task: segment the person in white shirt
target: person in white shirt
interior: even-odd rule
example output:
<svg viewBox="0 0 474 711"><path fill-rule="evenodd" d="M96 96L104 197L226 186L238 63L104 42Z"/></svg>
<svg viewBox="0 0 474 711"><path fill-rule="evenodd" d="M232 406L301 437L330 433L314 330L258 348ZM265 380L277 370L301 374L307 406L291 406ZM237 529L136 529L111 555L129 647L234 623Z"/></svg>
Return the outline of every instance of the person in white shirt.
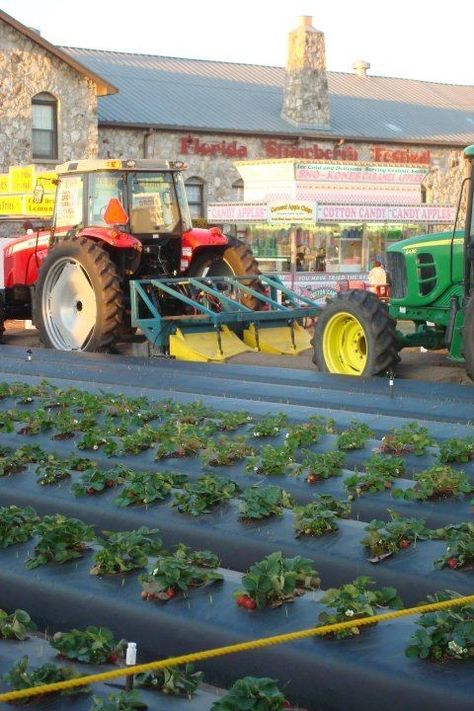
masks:
<svg viewBox="0 0 474 711"><path fill-rule="evenodd" d="M369 287L370 291L376 292L376 286L387 285L387 275L385 270L379 260L375 260L373 266L368 275Z"/></svg>

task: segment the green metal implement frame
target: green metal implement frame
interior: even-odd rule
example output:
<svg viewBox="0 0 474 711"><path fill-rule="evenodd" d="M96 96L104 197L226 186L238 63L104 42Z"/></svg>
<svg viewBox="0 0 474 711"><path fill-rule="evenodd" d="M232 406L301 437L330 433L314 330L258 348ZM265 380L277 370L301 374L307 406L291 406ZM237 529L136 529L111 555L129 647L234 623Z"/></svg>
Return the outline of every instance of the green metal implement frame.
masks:
<svg viewBox="0 0 474 711"><path fill-rule="evenodd" d="M249 276L231 277L227 276L198 278L190 277L136 280L130 281L131 308L131 326L139 328L153 345L165 351L169 348L169 338L178 328L185 333L207 332L214 328L218 333L224 324L232 329L238 329L253 323L258 329L273 326L291 325L295 321L316 316L322 308L316 302L285 287L277 277L263 274L251 278L253 285L257 280L266 293L248 286ZM241 294L254 298L264 305L262 310L254 310L240 302ZM172 304L175 313L166 314Z"/></svg>

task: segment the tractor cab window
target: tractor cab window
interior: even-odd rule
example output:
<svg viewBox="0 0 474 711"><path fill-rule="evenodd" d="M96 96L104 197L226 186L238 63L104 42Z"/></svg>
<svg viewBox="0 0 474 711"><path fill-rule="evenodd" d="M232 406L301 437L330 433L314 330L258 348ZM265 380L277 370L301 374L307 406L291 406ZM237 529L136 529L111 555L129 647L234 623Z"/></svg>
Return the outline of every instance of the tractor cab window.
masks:
<svg viewBox="0 0 474 711"><path fill-rule="evenodd" d="M84 177L80 174L61 177L56 193L54 223L56 228L69 227L74 227L82 224L83 218L83 193Z"/></svg>
<svg viewBox="0 0 474 711"><path fill-rule="evenodd" d="M131 174L129 178L130 184L130 216L131 232L135 234L153 234L163 232L168 233L179 232L181 223L177 195L172 173L158 173L145 172Z"/></svg>
<svg viewBox="0 0 474 711"><path fill-rule="evenodd" d="M102 173L91 173L88 178L89 182L88 211L88 226L94 226L107 227L104 217L105 212L111 198L117 198L125 208L124 187L125 185L123 175L107 172Z"/></svg>

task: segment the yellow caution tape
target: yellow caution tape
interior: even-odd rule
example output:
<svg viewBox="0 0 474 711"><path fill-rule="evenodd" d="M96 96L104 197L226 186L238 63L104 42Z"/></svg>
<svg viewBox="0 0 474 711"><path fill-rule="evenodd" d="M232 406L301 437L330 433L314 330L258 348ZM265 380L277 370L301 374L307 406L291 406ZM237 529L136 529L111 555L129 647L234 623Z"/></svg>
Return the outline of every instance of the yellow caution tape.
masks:
<svg viewBox="0 0 474 711"><path fill-rule="evenodd" d="M311 628L236 644L188 654L139 665L131 666L96 674L63 681L0 694L0 701L11 701L32 696L56 692L97 682L102 682L113 679L204 660L216 657L260 648L314 636L320 636L355 627L360 627L409 616L474 603L474 595L462 597L418 606L353 620L345 622Z"/></svg>

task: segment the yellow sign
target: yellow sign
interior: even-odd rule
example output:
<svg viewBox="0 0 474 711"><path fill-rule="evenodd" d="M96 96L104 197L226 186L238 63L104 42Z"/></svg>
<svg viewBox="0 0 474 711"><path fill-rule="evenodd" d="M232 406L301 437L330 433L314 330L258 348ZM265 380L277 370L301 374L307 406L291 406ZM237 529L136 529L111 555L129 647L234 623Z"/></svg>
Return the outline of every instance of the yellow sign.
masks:
<svg viewBox="0 0 474 711"><path fill-rule="evenodd" d="M35 203L32 196L26 196L23 198L24 214L29 216L46 217L52 216L54 205L54 197L50 196L44 195L41 203Z"/></svg>
<svg viewBox="0 0 474 711"><path fill-rule="evenodd" d="M9 193L28 193L33 191L35 182L34 173L35 172L34 165L28 166L10 166L9 171Z"/></svg>
<svg viewBox="0 0 474 711"><path fill-rule="evenodd" d="M0 194L4 194L9 192L8 187L9 183L8 178L8 174L0 174Z"/></svg>
<svg viewBox="0 0 474 711"><path fill-rule="evenodd" d="M21 215L23 211L23 205L22 196L4 195L5 196L0 195L0 215Z"/></svg>

